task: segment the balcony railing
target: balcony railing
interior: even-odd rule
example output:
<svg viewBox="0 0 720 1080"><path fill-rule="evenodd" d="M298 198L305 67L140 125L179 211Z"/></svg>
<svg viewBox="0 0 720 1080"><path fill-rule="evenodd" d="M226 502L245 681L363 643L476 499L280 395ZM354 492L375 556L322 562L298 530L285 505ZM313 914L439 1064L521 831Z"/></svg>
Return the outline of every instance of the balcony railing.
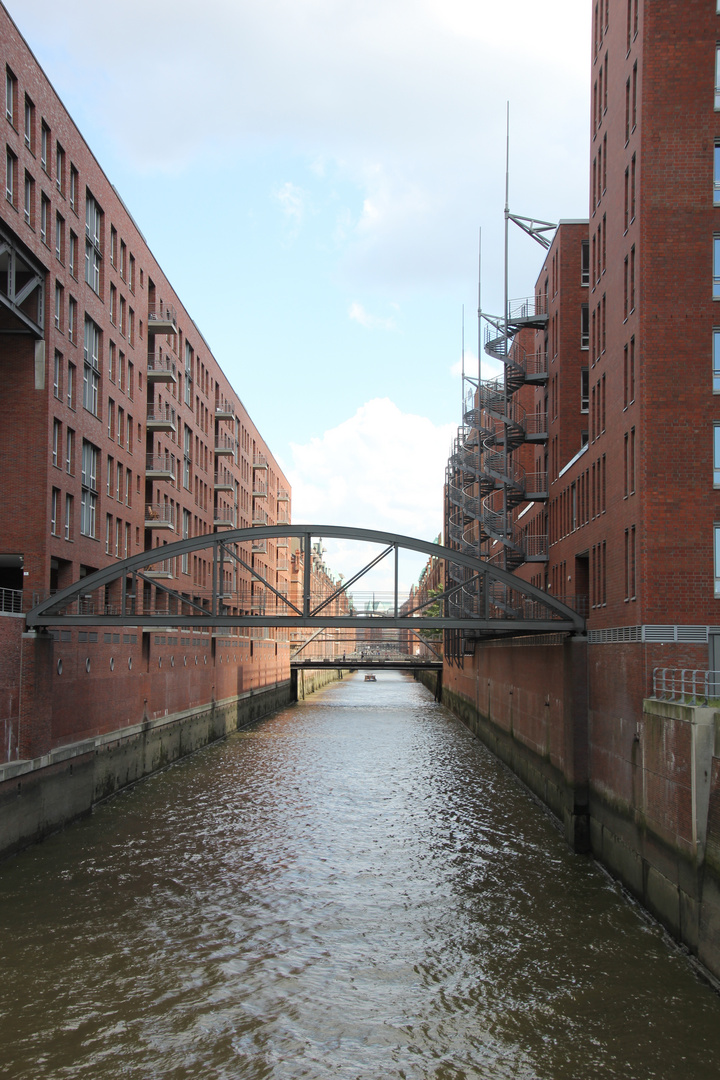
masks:
<svg viewBox="0 0 720 1080"><path fill-rule="evenodd" d="M236 441L228 435L222 434L217 434L215 441L215 455L223 455L234 456L236 451Z"/></svg>
<svg viewBox="0 0 720 1080"><path fill-rule="evenodd" d="M175 308L171 305L160 302L155 302L148 305L147 328L149 334L161 333L162 334L177 334L177 314Z"/></svg>
<svg viewBox="0 0 720 1080"><path fill-rule="evenodd" d="M547 301L544 294L534 296L508 300L508 321L513 322L524 320L530 320L541 317L547 317Z"/></svg>
<svg viewBox="0 0 720 1080"><path fill-rule="evenodd" d="M285 502L289 501L289 493L285 489L279 488L277 496L277 501L280 502L284 501Z"/></svg>
<svg viewBox="0 0 720 1080"><path fill-rule="evenodd" d="M252 494L253 498L267 498L267 488L266 484L260 481L255 481L253 487Z"/></svg>
<svg viewBox="0 0 720 1080"><path fill-rule="evenodd" d="M167 529L174 530L175 524L174 511L174 507L169 504L159 503L145 505L145 527L155 529Z"/></svg>
<svg viewBox="0 0 720 1080"><path fill-rule="evenodd" d="M162 382L177 383L176 370L176 361L161 348L157 348L148 350L147 375L148 381L153 382Z"/></svg>
<svg viewBox="0 0 720 1080"><path fill-rule="evenodd" d="M254 507L252 514L252 525L268 525L268 515L266 511Z"/></svg>
<svg viewBox="0 0 720 1080"><path fill-rule="evenodd" d="M154 479L163 479L174 480L175 476L175 461L173 456L169 454L146 454L146 477Z"/></svg>
<svg viewBox="0 0 720 1080"><path fill-rule="evenodd" d="M234 405L228 402L222 401L216 402L215 413L216 419L223 420L234 420L235 414Z"/></svg>
<svg viewBox="0 0 720 1080"><path fill-rule="evenodd" d="M225 471L217 471L214 476L214 486L216 490L221 490L234 491L234 481L232 475Z"/></svg>
<svg viewBox="0 0 720 1080"><path fill-rule="evenodd" d="M155 430L175 430L176 418L176 413L174 408L168 404L160 405L148 404L147 409L147 426Z"/></svg>
<svg viewBox="0 0 720 1080"><path fill-rule="evenodd" d="M213 521L216 526L235 527L235 509L231 507L220 506L215 508L213 515Z"/></svg>
<svg viewBox="0 0 720 1080"><path fill-rule="evenodd" d="M263 455L255 454L253 462L253 469L257 470L266 469L268 468L268 464L266 459Z"/></svg>

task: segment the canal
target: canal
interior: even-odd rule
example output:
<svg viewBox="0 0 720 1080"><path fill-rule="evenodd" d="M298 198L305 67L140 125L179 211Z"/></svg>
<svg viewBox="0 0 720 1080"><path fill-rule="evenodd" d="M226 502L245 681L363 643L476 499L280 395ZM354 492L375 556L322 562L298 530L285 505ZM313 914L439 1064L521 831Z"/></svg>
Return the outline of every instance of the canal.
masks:
<svg viewBox="0 0 720 1080"><path fill-rule="evenodd" d="M37 1080L185 1078L401 1078L550 1080L716 1078L720 1072L720 999L651 923L591 861L572 855L552 821L459 722L406 675L381 672L375 684L355 675L181 763L101 806L93 815L0 866L0 1076Z"/></svg>

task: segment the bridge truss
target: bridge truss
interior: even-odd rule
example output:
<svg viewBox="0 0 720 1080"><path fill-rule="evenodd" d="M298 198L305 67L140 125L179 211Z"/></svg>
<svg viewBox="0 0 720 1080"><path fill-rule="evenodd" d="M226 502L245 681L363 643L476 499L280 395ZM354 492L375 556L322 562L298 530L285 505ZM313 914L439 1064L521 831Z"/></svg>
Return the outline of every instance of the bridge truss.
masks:
<svg viewBox="0 0 720 1080"><path fill-rule="evenodd" d="M202 535L154 548L94 572L41 602L26 614L28 628L104 625L140 626L149 631L155 628L295 627L360 629L368 627L399 628L414 633L430 630L461 630L477 638L522 633L555 632L583 633L586 625L582 616L557 599L512 574L473 555L403 535L359 528L285 523ZM316 597L311 586L313 538L335 539L381 546L380 553L372 553L364 567L329 595ZM400 595L398 566L401 552L414 552L445 561L445 590L413 607ZM284 546L294 539L295 550L302 550L302 587L293 600L258 554L266 552L268 540ZM352 603L352 587L386 558L394 565L394 590L386 603L357 610ZM204 587L184 585L192 557L203 557L209 577ZM455 602L461 589L465 600L461 607Z"/></svg>

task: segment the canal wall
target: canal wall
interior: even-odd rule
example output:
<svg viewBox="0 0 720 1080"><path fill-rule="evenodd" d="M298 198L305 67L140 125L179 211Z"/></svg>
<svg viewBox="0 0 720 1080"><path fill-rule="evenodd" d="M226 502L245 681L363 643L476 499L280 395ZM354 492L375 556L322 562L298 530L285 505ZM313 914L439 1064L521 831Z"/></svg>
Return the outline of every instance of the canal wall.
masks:
<svg viewBox="0 0 720 1080"><path fill-rule="evenodd" d="M346 671L332 668L327 670L323 669L293 669L292 674L294 700L303 700L314 692L331 683L342 679Z"/></svg>
<svg viewBox="0 0 720 1080"><path fill-rule="evenodd" d="M646 696L642 670L652 670L653 657L629 657L615 646L589 647L584 640L558 637L482 643L474 654L443 668L443 702L512 770L561 822L573 850L593 854L716 978L720 978L720 711L708 707L662 701Z"/></svg>
<svg viewBox="0 0 720 1080"><path fill-rule="evenodd" d="M66 744L32 760L22 760L0 765L0 857L7 856L61 828L115 793L205 746L289 704L293 699L290 679L270 687L248 691L236 696L160 717L145 717L141 722L110 732Z"/></svg>

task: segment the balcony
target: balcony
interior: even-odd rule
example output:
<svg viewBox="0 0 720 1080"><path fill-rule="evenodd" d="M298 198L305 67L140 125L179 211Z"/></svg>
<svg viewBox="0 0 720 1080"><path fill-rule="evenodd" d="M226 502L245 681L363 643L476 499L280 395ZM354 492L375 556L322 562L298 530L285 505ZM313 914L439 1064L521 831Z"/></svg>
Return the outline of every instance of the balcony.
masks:
<svg viewBox="0 0 720 1080"><path fill-rule="evenodd" d="M150 303L148 307L147 324L147 329L148 335L161 334L168 334L177 335L177 316L174 307L166 304L158 303Z"/></svg>
<svg viewBox="0 0 720 1080"><path fill-rule="evenodd" d="M261 481L255 481L253 486L252 497L255 498L267 498L267 488L265 484Z"/></svg>
<svg viewBox="0 0 720 1080"><path fill-rule="evenodd" d="M236 448L236 441L229 436L217 434L215 441L215 455L235 456Z"/></svg>
<svg viewBox="0 0 720 1080"><path fill-rule="evenodd" d="M177 383L176 366L174 358L159 347L148 350L147 377L148 383Z"/></svg>
<svg viewBox="0 0 720 1080"><path fill-rule="evenodd" d="M263 455L256 454L253 461L253 470L267 470L268 466L267 461Z"/></svg>
<svg viewBox="0 0 720 1080"><path fill-rule="evenodd" d="M224 491L233 492L235 488L234 480L231 475L227 471L215 472L214 483L214 489L217 491Z"/></svg>
<svg viewBox="0 0 720 1080"><path fill-rule="evenodd" d="M176 432L176 416L175 409L168 404L162 405L149 404L147 408L146 428L151 431Z"/></svg>
<svg viewBox="0 0 720 1080"><path fill-rule="evenodd" d="M251 549L253 553L267 553L267 540L256 540L252 542Z"/></svg>
<svg viewBox="0 0 720 1080"><path fill-rule="evenodd" d="M234 406L228 402L217 402L215 409L215 416L216 420L220 420L233 421L235 417L235 413Z"/></svg>
<svg viewBox="0 0 720 1080"><path fill-rule="evenodd" d="M231 507L219 506L214 509L213 518L214 526L218 527L235 528L235 510Z"/></svg>
<svg viewBox="0 0 720 1080"><path fill-rule="evenodd" d="M173 456L169 454L148 454L146 458L146 479L159 480L174 481L175 477L175 461Z"/></svg>
<svg viewBox="0 0 720 1080"><path fill-rule="evenodd" d="M279 488L277 495L277 499L278 503L281 502L289 502L289 494L285 489Z"/></svg>
<svg viewBox="0 0 720 1080"><path fill-rule="evenodd" d="M288 564L287 557L283 557L282 559L278 559L276 566L277 571L282 572L288 572Z"/></svg>
<svg viewBox="0 0 720 1080"><path fill-rule="evenodd" d="M155 504L146 504L145 509L145 528L156 530L165 530L174 531L175 526L174 521L174 508L169 504L157 503Z"/></svg>
<svg viewBox="0 0 720 1080"><path fill-rule="evenodd" d="M267 525L268 523L268 515L266 511L254 507L252 514L252 526Z"/></svg>

